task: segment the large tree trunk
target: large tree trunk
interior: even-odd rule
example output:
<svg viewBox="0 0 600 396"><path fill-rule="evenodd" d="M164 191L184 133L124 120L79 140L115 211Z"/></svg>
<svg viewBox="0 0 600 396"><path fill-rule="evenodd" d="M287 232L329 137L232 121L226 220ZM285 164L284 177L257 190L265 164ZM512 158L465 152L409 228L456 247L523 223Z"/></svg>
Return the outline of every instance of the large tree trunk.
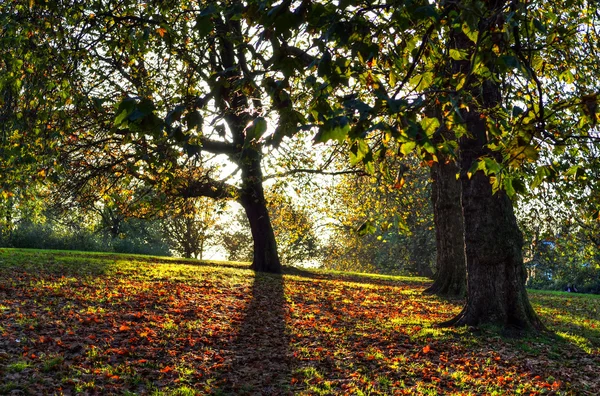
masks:
<svg viewBox="0 0 600 396"><path fill-rule="evenodd" d="M277 250L277 246L267 207L262 184L262 172L260 164L261 155L255 148L247 148L241 165L242 169L242 181L243 185L241 190L240 201L245 211L250 224L251 231L254 243L252 269L261 272L281 273L282 269Z"/></svg>
<svg viewBox="0 0 600 396"><path fill-rule="evenodd" d="M464 297L466 292L466 270L464 242L463 217L461 203L461 190L460 181L456 179L459 169L455 162L440 154L438 154L439 161L431 167L432 185L432 198L436 236L436 248L437 252L436 261L437 272L435 282L424 292L449 297Z"/></svg>
<svg viewBox="0 0 600 396"><path fill-rule="evenodd" d="M542 330L543 326L530 304L525 287L526 275L522 254L523 238L516 221L511 201L504 191L493 193L490 178L481 171L476 171L470 178L467 173L473 163L482 157L495 155L487 148L485 119L473 105L472 110L464 116L471 137L464 136L459 141L462 196L462 204L464 219L465 250L468 278L466 305L461 313L448 323L454 325L469 325L492 324L507 328L531 330ZM484 84L482 104L488 107L499 102L499 90L496 84L489 81Z"/></svg>
<svg viewBox="0 0 600 396"><path fill-rule="evenodd" d="M504 191L493 192L489 177L481 170L469 175L472 165L485 156L501 161L502 156L488 148L487 118L493 119L493 112L486 113L485 109L493 109L500 106L502 97L499 84L491 78L479 82L473 77L465 86L471 98L461 112L468 133L459 139L460 172L467 276L467 301L462 313L447 323L453 325L469 325L492 324L507 328L530 330L541 330L543 326L530 304L525 287L526 275L522 254L523 238L516 221L511 201ZM500 31L504 28L502 14L506 1L496 0L487 3L489 15L481 19L479 26ZM449 42L451 48L465 49L470 60L476 50L481 51L462 31L454 31ZM471 66L470 61L452 61L453 72L460 72L469 75ZM496 70L493 58L487 65L491 71Z"/></svg>

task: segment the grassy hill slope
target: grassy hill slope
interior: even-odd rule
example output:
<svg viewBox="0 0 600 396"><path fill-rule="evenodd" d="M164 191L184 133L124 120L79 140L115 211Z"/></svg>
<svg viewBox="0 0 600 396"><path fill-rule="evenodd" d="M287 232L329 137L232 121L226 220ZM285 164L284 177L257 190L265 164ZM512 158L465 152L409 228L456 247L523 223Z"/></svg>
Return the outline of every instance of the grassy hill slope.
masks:
<svg viewBox="0 0 600 396"><path fill-rule="evenodd" d="M27 394L164 394L183 395L206 394L461 394L600 394L600 297L563 293L531 292L533 305L553 333L537 338L506 339L492 329L438 329L433 325L450 318L461 310L461 301L448 301L420 294L429 282L424 279L288 269L283 276L255 274L243 263L193 261L137 256L50 251L0 249L0 394L18 391Z"/></svg>

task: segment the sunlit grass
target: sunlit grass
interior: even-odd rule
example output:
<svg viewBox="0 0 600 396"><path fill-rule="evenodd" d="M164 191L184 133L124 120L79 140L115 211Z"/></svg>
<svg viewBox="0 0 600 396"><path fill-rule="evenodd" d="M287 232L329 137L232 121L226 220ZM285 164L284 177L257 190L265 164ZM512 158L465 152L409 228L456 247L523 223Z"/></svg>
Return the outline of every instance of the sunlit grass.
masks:
<svg viewBox="0 0 600 396"><path fill-rule="evenodd" d="M571 359L577 358L588 372L598 365L600 298L566 293L530 292L532 304L554 334L513 339L504 338L498 328L482 327L475 332L467 328L442 328L435 326L459 313L462 303L421 294L427 284L425 279L323 271L286 269L284 275L253 274L247 264L203 262L127 255L0 249L0 332L11 347L8 357L0 358L0 375L26 362L24 369L39 383L57 383L70 392L136 394L267 394L269 389L282 389L284 394L540 394L553 391L576 395L578 387L600 391L595 379L588 379ZM10 380L0 393L29 387L29 382ZM263 386L261 374L274 382ZM257 372L254 365L267 365Z"/></svg>
<svg viewBox="0 0 600 396"><path fill-rule="evenodd" d="M15 373L21 372L30 367L31 365L29 362L25 361L16 361L18 362L8 364L6 367L7 371L12 372L17 372Z"/></svg>

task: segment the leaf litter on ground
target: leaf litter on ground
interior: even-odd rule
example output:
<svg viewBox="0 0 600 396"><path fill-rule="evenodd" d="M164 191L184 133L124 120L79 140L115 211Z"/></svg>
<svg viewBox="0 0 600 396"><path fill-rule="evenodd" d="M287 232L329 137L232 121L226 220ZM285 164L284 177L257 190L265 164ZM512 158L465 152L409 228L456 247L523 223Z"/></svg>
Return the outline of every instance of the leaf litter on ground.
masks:
<svg viewBox="0 0 600 396"><path fill-rule="evenodd" d="M600 394L600 340L600 297L564 293L530 292L534 307L553 333L516 338L505 337L496 329L439 328L434 325L449 319L460 311L462 302L421 294L428 284L426 279L289 269L282 275L255 274L244 264L165 259L154 257L7 249L0 249L0 381L0 393L51 394L320 394L409 395Z"/></svg>

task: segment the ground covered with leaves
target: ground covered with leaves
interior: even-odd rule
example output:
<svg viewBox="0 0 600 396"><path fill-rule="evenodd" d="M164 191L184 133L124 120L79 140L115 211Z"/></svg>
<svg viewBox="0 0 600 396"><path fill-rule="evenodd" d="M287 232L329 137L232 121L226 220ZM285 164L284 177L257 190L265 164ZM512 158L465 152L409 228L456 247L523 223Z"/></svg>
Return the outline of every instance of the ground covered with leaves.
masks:
<svg viewBox="0 0 600 396"><path fill-rule="evenodd" d="M552 332L538 337L506 338L494 329L438 329L434 325L458 313L462 303L421 294L429 282L424 279L365 275L288 269L284 276L255 274L242 264L181 261L148 257L0 249L0 394L162 394L183 395L206 394L408 394L439 395L524 394L600 394L600 297L565 293L530 292L533 305Z"/></svg>

